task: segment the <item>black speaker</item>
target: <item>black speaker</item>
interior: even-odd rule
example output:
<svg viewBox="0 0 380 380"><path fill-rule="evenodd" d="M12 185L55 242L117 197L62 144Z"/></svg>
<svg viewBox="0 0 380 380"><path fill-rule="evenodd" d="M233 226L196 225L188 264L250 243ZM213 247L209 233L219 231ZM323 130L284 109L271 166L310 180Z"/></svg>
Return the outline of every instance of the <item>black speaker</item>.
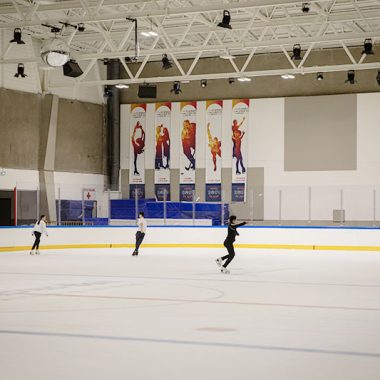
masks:
<svg viewBox="0 0 380 380"><path fill-rule="evenodd" d="M74 78L79 76L83 74L83 72L76 61L72 60L71 60L64 64L63 66L63 70L64 76L74 77Z"/></svg>
<svg viewBox="0 0 380 380"><path fill-rule="evenodd" d="M157 87L153 85L140 85L138 91L138 97L141 98L156 98L157 92Z"/></svg>

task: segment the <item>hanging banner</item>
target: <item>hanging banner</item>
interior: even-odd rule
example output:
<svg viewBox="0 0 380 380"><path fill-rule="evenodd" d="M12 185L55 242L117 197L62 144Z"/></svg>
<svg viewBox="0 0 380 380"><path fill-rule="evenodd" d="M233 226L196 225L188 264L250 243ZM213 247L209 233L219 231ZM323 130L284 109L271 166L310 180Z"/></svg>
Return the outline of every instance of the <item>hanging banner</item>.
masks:
<svg viewBox="0 0 380 380"><path fill-rule="evenodd" d="M197 104L194 100L193 102L180 102L180 129L181 133L180 166L180 201L193 201L195 189L196 148L196 126Z"/></svg>
<svg viewBox="0 0 380 380"><path fill-rule="evenodd" d="M232 140L232 190L231 200L237 202L245 202L246 196L246 184L247 176L245 163L248 159L247 154L247 131L249 112L249 99L234 99L232 102L232 128L231 132Z"/></svg>
<svg viewBox="0 0 380 380"><path fill-rule="evenodd" d="M130 168L129 172L130 194L130 198L145 198L145 141L146 119L146 104L131 104L130 123Z"/></svg>
<svg viewBox="0 0 380 380"><path fill-rule="evenodd" d="M222 122L223 102L220 100L216 101L206 101L206 137L207 141L206 148L206 201L221 201L221 176L222 170L221 166L222 162L221 158L222 140Z"/></svg>
<svg viewBox="0 0 380 380"><path fill-rule="evenodd" d="M155 106L155 191L156 199L160 201L166 200L170 200L170 150L171 104L169 101L164 103L156 103Z"/></svg>

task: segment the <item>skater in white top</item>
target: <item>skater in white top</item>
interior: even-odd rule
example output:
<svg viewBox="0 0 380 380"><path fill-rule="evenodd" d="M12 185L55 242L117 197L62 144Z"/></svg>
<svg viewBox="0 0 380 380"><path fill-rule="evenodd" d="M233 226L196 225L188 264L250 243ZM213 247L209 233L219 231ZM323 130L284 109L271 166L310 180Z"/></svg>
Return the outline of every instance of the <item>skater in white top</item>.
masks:
<svg viewBox="0 0 380 380"><path fill-rule="evenodd" d="M47 219L46 215L41 215L40 219L37 221L33 229L32 235L36 236L35 237L35 241L31 249L30 254L33 255L34 253L34 248L36 254L39 254L39 247L41 235L44 234L48 236L46 225Z"/></svg>
<svg viewBox="0 0 380 380"><path fill-rule="evenodd" d="M144 213L140 211L139 216L137 223L138 227L138 231L136 233L136 240L135 249L132 255L133 256L138 256L138 251L141 244L145 236L146 229L147 227L147 222L145 218L144 217Z"/></svg>

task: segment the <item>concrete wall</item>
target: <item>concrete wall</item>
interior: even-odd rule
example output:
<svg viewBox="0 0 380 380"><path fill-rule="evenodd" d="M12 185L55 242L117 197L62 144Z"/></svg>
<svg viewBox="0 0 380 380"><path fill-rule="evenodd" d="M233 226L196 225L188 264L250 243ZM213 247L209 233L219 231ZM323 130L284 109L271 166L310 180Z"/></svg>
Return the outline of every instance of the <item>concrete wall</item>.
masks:
<svg viewBox="0 0 380 380"><path fill-rule="evenodd" d="M63 171L87 173L95 173L99 174L104 173L103 158L106 153L103 147L104 130L103 127L103 107L95 104L60 99L58 115L57 143L55 162L55 169L58 171Z"/></svg>
<svg viewBox="0 0 380 380"><path fill-rule="evenodd" d="M0 139L1 143L0 156L0 167L19 169L31 169L38 170L44 167L52 100L51 94L45 96L0 89ZM55 162L56 170L61 171L104 174L104 159L106 151L103 145L103 141L105 134L103 119L103 106L89 103L60 99L58 107L58 118Z"/></svg>
<svg viewBox="0 0 380 380"><path fill-rule="evenodd" d="M103 199L103 192L105 185L104 177L107 157L105 133L105 124L103 120L103 106L90 103L85 103L60 99L56 96L48 95L43 96L0 89L0 118L1 122L0 135L1 146L0 153L0 168L6 168L0 178L0 189L11 189L16 186L19 190L34 190L39 189L39 203L37 213L47 214L52 221L57 221L55 202L60 192L60 199L82 200L82 188L94 188L97 194L98 208L98 215L105 216L109 213L107 201ZM60 173L67 173L68 177Z"/></svg>
<svg viewBox="0 0 380 380"><path fill-rule="evenodd" d="M50 103L48 98L44 99L40 96L31 94L12 91L10 90L0 89L0 140L1 144L0 155L0 166L15 168L30 169L37 169L39 166L40 135L44 135L42 131L42 109Z"/></svg>
<svg viewBox="0 0 380 380"><path fill-rule="evenodd" d="M293 80L284 80L278 76L253 78L252 82L242 83L236 81L234 85L229 84L227 79L208 81L207 88L201 88L199 80L186 84L181 84L182 94L176 95L170 92L173 83L163 83L158 85L157 99L148 101L172 101L218 99L245 98L259 98L338 94L375 92L379 91L379 86L376 81L377 70L356 71L357 84L353 85L345 84L346 72L325 73L323 81L316 81L316 74L299 75ZM313 49L305 63L305 67L345 64L351 63L346 53L341 49L326 49L319 51ZM255 55L248 66L246 71L260 70L283 69L290 68L289 62L282 53L262 54ZM199 74L204 73L204 79L207 79L207 73L234 72L230 62L219 58L205 58L199 60L192 74ZM180 74L174 64L172 69L163 70L161 62L153 62L147 64L140 77L171 76ZM133 85L128 89L121 91L121 103L132 103L142 101L137 96L137 86ZM349 49L357 62L361 55L362 47ZM247 56L240 56L233 61L240 69L244 64ZM179 60L185 71L190 67L192 60ZM378 62L378 56L366 56L365 62ZM128 64L134 74L138 68L138 64Z"/></svg>

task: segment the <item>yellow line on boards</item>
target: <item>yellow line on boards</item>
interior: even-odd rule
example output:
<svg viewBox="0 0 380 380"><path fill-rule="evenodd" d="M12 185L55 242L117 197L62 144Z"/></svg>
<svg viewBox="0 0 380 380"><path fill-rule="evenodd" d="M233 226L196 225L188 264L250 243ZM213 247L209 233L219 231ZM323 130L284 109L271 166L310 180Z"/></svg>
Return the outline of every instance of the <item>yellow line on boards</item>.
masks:
<svg viewBox="0 0 380 380"><path fill-rule="evenodd" d="M234 248L247 249L269 249L282 250L280 249L289 250L307 250L352 251L380 251L380 246L349 246L327 245L308 245L286 244L236 244ZM134 244L108 243L109 244L78 244L56 245L44 245L40 250L50 250L70 249L95 248L93 249L102 248L134 248ZM223 244L186 243L172 244L151 244L142 244L141 248L216 248L220 249L224 248ZM31 246L12 246L10 247L0 247L0 252L28 251Z"/></svg>

